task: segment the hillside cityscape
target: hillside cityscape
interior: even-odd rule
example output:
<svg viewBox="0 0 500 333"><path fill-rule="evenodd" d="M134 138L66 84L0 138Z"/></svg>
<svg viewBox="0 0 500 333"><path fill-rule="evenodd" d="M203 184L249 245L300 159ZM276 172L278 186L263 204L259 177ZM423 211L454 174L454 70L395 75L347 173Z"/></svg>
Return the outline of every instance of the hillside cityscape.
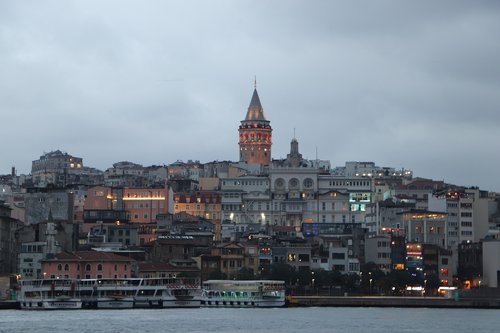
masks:
<svg viewBox="0 0 500 333"><path fill-rule="evenodd" d="M451 288L461 289L498 288L500 276L500 194L437 180L421 178L410 170L378 165L371 161L348 161L342 166L332 166L328 160L302 158L299 147L300 138L290 137L290 150L285 159L272 158L272 123L266 116L255 87L246 114L242 105L242 121L234 127L238 129L238 161L215 161L203 163L197 160L179 161L166 165L144 165L120 160L104 171L85 165L82 157L58 150L45 153L32 162L31 173L18 175L14 166L10 175L0 175L0 299L10 299L19 280L42 279L78 279L191 277L200 282L215 279L244 280L284 280L288 294L438 295Z"/></svg>

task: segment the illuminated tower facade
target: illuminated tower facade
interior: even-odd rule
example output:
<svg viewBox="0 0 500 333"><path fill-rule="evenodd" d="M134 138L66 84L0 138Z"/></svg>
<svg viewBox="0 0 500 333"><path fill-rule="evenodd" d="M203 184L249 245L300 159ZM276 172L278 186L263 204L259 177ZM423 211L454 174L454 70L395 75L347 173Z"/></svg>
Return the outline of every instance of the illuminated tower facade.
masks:
<svg viewBox="0 0 500 333"><path fill-rule="evenodd" d="M239 127L239 138L240 162L245 162L251 164L269 165L271 160L272 130L270 123L266 118L256 89L255 87L253 94L246 116L245 120L241 121L241 125Z"/></svg>

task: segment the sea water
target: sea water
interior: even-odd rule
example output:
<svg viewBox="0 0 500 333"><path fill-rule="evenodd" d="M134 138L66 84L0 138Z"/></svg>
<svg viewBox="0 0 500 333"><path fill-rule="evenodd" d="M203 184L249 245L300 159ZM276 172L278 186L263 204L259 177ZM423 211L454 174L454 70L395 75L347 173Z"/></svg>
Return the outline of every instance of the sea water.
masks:
<svg viewBox="0 0 500 333"><path fill-rule="evenodd" d="M45 310L34 311L24 310L0 310L0 332L24 332L53 333L68 332L79 333L110 332L123 333L130 332L139 333L152 332L156 333L165 332L215 332L219 333L240 332L258 333L263 332L288 333L299 332L303 333L360 332L378 333L407 332L437 332L441 333L500 332L500 310L468 309L389 308L352 308L326 307L324 308L310 308L232 309L218 308L182 309L141 309L119 310Z"/></svg>

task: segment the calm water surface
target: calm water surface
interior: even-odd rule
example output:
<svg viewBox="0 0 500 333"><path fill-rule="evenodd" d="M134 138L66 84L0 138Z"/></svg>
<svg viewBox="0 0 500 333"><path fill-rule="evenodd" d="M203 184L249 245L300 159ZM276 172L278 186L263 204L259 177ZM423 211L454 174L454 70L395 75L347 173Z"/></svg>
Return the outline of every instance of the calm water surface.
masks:
<svg viewBox="0 0 500 333"><path fill-rule="evenodd" d="M484 332L500 332L500 310L464 309L430 309L420 308L416 309L384 308L289 308L267 309L222 309L203 308L199 309L170 309L94 310L38 311L0 310L0 332L48 332L52 333L69 332L81 333L102 332L131 332L138 333L153 332L157 333L164 332L250 332L254 333L265 332L287 333L298 332L304 333L339 332L345 333L356 332L382 333L401 332L437 332L441 333Z"/></svg>

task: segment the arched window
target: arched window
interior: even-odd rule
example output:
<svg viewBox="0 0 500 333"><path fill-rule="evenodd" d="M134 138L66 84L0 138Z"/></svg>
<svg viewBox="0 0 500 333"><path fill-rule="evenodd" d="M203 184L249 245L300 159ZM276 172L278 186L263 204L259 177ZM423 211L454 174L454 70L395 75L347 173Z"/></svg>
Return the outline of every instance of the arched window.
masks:
<svg viewBox="0 0 500 333"><path fill-rule="evenodd" d="M69 271L69 265L67 264L65 264L64 269L65 271Z"/></svg>
<svg viewBox="0 0 500 333"><path fill-rule="evenodd" d="M97 271L102 271L103 270L102 265L103 264L98 264L97 267Z"/></svg>
<svg viewBox="0 0 500 333"><path fill-rule="evenodd" d="M57 266L57 270L60 271L62 271L62 264L58 264Z"/></svg>
<svg viewBox="0 0 500 333"><path fill-rule="evenodd" d="M303 182L303 186L306 188L312 188L314 183L312 179L310 178L306 178Z"/></svg>
<svg viewBox="0 0 500 333"><path fill-rule="evenodd" d="M91 265L90 264L86 264L85 269L87 271L91 271Z"/></svg>

